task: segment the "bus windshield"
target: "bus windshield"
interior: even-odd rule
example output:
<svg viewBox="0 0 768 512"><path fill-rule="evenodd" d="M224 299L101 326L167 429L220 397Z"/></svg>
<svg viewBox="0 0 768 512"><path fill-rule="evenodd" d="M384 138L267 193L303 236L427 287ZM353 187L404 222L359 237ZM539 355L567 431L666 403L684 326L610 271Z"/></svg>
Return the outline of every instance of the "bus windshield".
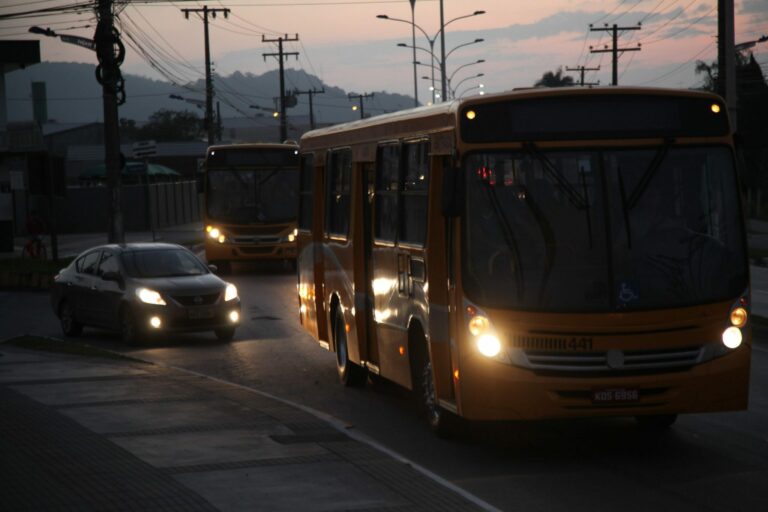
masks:
<svg viewBox="0 0 768 512"><path fill-rule="evenodd" d="M214 221L227 222L239 224L274 223L295 221L298 209L297 195L298 185L298 170L294 168L229 168L209 168L207 175L207 216Z"/></svg>
<svg viewBox="0 0 768 512"><path fill-rule="evenodd" d="M734 298L747 288L747 269L744 236L741 226L736 175L730 150L724 147L656 147L636 149L541 151L530 145L526 151L472 153L466 157L467 194L464 221L464 287L469 298L481 305L536 311L579 312L628 311L690 306Z"/></svg>

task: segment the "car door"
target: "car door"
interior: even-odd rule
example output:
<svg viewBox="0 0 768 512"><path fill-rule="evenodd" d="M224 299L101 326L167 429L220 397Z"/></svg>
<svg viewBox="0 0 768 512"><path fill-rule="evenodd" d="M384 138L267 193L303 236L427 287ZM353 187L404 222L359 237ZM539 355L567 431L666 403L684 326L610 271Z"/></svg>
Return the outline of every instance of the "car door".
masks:
<svg viewBox="0 0 768 512"><path fill-rule="evenodd" d="M97 289L100 279L96 274L101 254L101 250L95 250L85 256L83 263L82 271L78 273L78 307L79 316L85 324L98 324L98 316L96 312L98 300L98 294Z"/></svg>
<svg viewBox="0 0 768 512"><path fill-rule="evenodd" d="M124 290L124 281L105 280L104 275L108 273L124 277L119 264L119 256L114 251L108 250L103 250L100 261L96 271L97 278L95 282L96 289L93 295L93 305L94 321L101 325L109 327L115 327L119 325L119 309Z"/></svg>
<svg viewBox="0 0 768 512"><path fill-rule="evenodd" d="M71 280L68 281L64 293L65 300L70 304L78 321L84 323L89 323L91 317L88 304L94 275L98 264L100 254L100 250L94 250L83 255L75 262L75 273Z"/></svg>

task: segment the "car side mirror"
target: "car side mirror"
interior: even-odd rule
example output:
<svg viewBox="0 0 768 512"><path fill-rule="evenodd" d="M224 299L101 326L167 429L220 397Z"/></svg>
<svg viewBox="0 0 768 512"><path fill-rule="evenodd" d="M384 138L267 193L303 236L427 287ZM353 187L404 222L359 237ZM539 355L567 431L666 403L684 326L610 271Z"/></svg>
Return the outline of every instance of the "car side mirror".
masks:
<svg viewBox="0 0 768 512"><path fill-rule="evenodd" d="M214 273L214 274L218 272L218 268L217 265L213 264L208 264L207 266L210 271Z"/></svg>

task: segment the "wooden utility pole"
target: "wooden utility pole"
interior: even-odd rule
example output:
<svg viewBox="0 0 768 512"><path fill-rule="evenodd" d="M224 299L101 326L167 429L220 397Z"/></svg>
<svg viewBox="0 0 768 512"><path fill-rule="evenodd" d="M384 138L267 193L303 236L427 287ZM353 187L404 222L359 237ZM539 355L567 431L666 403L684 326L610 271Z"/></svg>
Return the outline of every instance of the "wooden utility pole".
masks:
<svg viewBox="0 0 768 512"><path fill-rule="evenodd" d="M313 87L311 90L304 91L300 91L296 89L292 92L295 95L307 94L309 99L309 109L310 129L315 129L315 124L313 108L313 96L316 94L321 94L325 93L324 87L318 90Z"/></svg>
<svg viewBox="0 0 768 512"><path fill-rule="evenodd" d="M277 57L279 62L280 98L280 107L279 111L280 121L280 142L287 141L287 121L286 116L287 112L285 88L284 69L284 58L291 56L298 58L298 52L283 52L283 42L299 41L298 34L291 38L287 35L273 39L268 39L262 36L262 42L278 42L278 53L264 53L263 56L265 62L267 57Z"/></svg>
<svg viewBox="0 0 768 512"><path fill-rule="evenodd" d="M590 53L612 53L612 86L618 86L618 60L619 54L628 51L640 51L642 46L638 43L638 47L628 48L618 48L618 31L631 30L639 30L643 27L639 24L637 26L623 27L619 27L615 24L609 27L607 24L601 28L594 28L590 24L590 31L595 32L599 31L612 32L612 47L610 48L606 45L604 49L596 50L590 45Z"/></svg>
<svg viewBox="0 0 768 512"><path fill-rule="evenodd" d="M367 98L372 98L374 95L374 93L357 94L357 95L350 93L349 92L348 97L351 100L356 99L359 101L360 119L364 119L364 104L363 100Z"/></svg>
<svg viewBox="0 0 768 512"><path fill-rule="evenodd" d="M574 68L566 67L566 71L576 71L580 72L580 81L579 86L586 86L599 85L599 81L597 82L585 82L585 71L600 71L600 66L593 68L588 68L584 66L578 66Z"/></svg>
<svg viewBox="0 0 768 512"><path fill-rule="evenodd" d="M208 23L209 13L214 19L218 13L223 13L226 19L230 11L228 8L208 8L207 5L202 8L193 9L189 8L180 9L184 14L186 19L189 19L189 14L192 13L202 14L202 18L204 25L204 39L205 57L206 79L206 102L205 125L207 132L209 146L215 144L215 126L213 112L213 88L211 72L209 37Z"/></svg>
<svg viewBox="0 0 768 512"><path fill-rule="evenodd" d="M119 33L115 28L112 10L112 0L98 0L98 22L94 37L98 63L96 72L97 80L102 85L105 161L107 184L110 196L108 243L124 243L124 227L121 206L121 175L122 166L120 148L118 106L125 101L124 83L119 67L123 60L125 52Z"/></svg>
<svg viewBox="0 0 768 512"><path fill-rule="evenodd" d="M734 28L734 0L718 0L718 70L717 91L725 100L731 120L732 129L735 130L737 113L736 80L736 56Z"/></svg>

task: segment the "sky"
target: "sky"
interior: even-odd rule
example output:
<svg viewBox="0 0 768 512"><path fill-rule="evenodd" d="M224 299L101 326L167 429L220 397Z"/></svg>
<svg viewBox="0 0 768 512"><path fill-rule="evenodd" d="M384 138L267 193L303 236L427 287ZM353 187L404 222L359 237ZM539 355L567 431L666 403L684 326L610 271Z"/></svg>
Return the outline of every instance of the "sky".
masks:
<svg viewBox="0 0 768 512"><path fill-rule="evenodd" d="M227 75L235 72L259 74L278 68L277 58L262 56L277 51L277 44L261 40L287 36L298 41L285 42L285 51L299 53L286 59L286 67L303 69L329 84L359 93L383 91L414 95L413 50L396 46L400 43L412 44L411 26L409 22L378 19L379 14L410 21L412 4L407 0L229 0L195 1L131 0L120 3L119 26L128 48L122 72L182 83L198 80L204 73L203 22L193 13L187 20L180 9L230 8L229 16L210 19L210 47L216 73ZM443 0L447 58L446 69L456 96L480 91L497 92L531 85L546 72L561 68L578 80L580 74L564 69L584 66L600 70L586 72L585 81L611 84L611 54L590 52L590 48L603 49L612 42L608 32L588 29L614 25L641 29L620 31L619 48L641 49L622 53L618 64L619 84L690 88L701 84L703 77L693 73L696 60L716 60L717 0ZM67 34L92 37L95 26L93 12L0 20L0 39L40 39L43 61L96 62L94 53L59 40L26 33L26 29L33 24ZM768 0L735 0L737 44L768 35ZM428 38L417 29L417 78L419 101L430 101L431 72ZM415 0L415 22L432 39L440 28L440 0ZM0 0L0 14L72 4L82 0ZM753 48L756 58L768 74L768 41ZM486 13L451 21L481 9ZM456 48L477 38L485 41ZM433 47L439 58L439 36ZM306 84L288 84L301 88Z"/></svg>

